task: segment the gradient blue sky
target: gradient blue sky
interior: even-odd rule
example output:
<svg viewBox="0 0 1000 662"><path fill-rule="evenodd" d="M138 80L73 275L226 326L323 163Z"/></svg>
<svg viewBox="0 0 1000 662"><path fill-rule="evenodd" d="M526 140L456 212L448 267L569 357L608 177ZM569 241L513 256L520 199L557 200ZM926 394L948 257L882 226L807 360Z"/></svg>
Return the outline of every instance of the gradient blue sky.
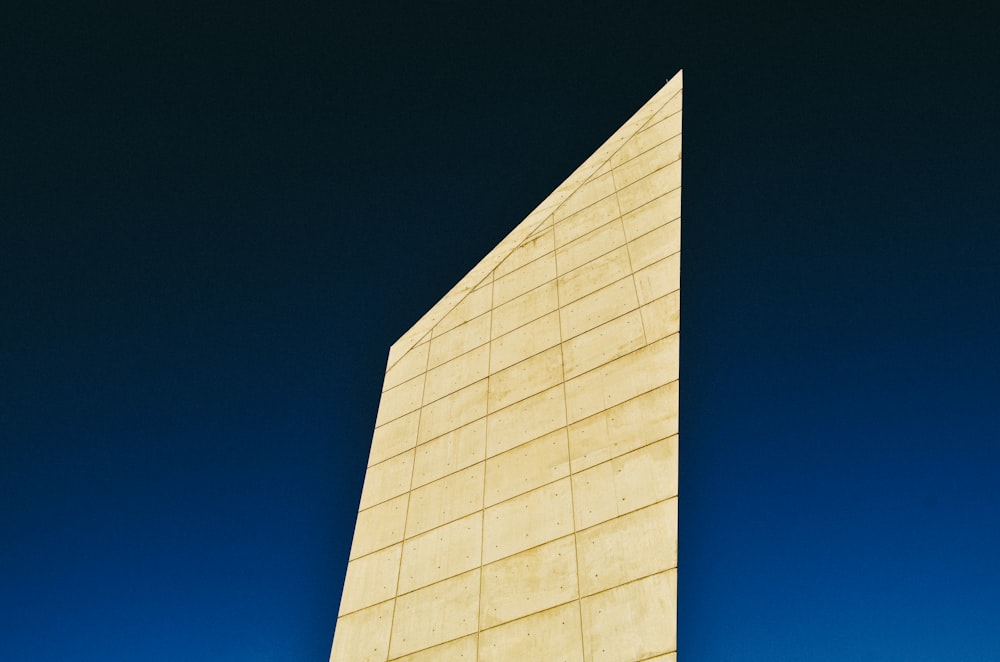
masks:
<svg viewBox="0 0 1000 662"><path fill-rule="evenodd" d="M0 20L0 655L5 662L49 660L323 660L328 655L388 346L679 68L685 69L681 525L679 646L685 660L1000 660L1000 347L1000 55L988 4L951 4L943 12L913 5L845 4L824 12L800 3L444 4L231 3L215 5L10 2Z"/></svg>

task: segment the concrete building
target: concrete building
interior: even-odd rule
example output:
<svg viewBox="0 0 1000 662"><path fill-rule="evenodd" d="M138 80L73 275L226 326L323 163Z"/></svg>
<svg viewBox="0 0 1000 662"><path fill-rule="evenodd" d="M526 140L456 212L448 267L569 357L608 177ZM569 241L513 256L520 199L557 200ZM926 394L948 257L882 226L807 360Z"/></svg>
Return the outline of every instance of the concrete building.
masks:
<svg viewBox="0 0 1000 662"><path fill-rule="evenodd" d="M677 488L682 76L679 72L422 318L391 347L331 655L332 662L456 660L503 661L675 661L676 650Z"/></svg>

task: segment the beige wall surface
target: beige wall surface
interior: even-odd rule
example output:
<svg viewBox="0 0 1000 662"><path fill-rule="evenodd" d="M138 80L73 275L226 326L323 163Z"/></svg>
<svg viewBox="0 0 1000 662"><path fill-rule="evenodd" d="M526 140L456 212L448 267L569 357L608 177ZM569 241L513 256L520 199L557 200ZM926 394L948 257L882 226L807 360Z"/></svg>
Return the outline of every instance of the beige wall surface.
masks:
<svg viewBox="0 0 1000 662"><path fill-rule="evenodd" d="M682 75L678 73L391 349L331 653L331 662L410 660L584 660L626 662L676 659L677 497Z"/></svg>

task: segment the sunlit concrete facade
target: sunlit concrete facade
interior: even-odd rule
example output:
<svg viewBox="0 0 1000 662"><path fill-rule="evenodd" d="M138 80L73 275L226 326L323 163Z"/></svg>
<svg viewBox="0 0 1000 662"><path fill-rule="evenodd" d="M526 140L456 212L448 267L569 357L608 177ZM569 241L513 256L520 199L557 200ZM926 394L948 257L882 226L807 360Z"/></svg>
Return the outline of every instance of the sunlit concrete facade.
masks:
<svg viewBox="0 0 1000 662"><path fill-rule="evenodd" d="M391 348L331 655L332 662L406 660L675 661L676 652L677 489L682 77L678 73Z"/></svg>

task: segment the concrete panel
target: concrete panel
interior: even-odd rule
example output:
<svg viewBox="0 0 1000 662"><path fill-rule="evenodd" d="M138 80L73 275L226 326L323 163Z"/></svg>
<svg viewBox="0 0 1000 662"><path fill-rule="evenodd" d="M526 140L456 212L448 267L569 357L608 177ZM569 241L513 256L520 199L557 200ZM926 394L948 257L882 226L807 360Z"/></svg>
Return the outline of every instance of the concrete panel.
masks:
<svg viewBox="0 0 1000 662"><path fill-rule="evenodd" d="M489 369L489 345L485 344L428 371L424 389L424 404L432 402L472 384L486 377Z"/></svg>
<svg viewBox="0 0 1000 662"><path fill-rule="evenodd" d="M415 411L375 428L369 460L369 466L379 463L412 448L416 445L418 427L420 412Z"/></svg>
<svg viewBox="0 0 1000 662"><path fill-rule="evenodd" d="M442 364L488 342L490 337L491 311L487 312L432 339L429 344L430 348L427 368L433 368Z"/></svg>
<svg viewBox="0 0 1000 662"><path fill-rule="evenodd" d="M661 226L680 218L681 208L681 188L679 187L658 197L623 215L622 220L627 240L631 241Z"/></svg>
<svg viewBox="0 0 1000 662"><path fill-rule="evenodd" d="M658 122L682 110L683 95L682 91L680 91L665 104L654 114L650 120L650 124Z"/></svg>
<svg viewBox="0 0 1000 662"><path fill-rule="evenodd" d="M677 290L642 307L641 312L647 341L652 342L679 332L680 328L680 291Z"/></svg>
<svg viewBox="0 0 1000 662"><path fill-rule="evenodd" d="M571 422L581 420L603 409L611 407L678 378L678 359L679 335L673 335L646 346L601 367L566 381L566 394L568 414Z"/></svg>
<svg viewBox="0 0 1000 662"><path fill-rule="evenodd" d="M498 307L493 310L492 336L496 338L512 331L557 309L558 303L557 284L553 281L545 284L521 296Z"/></svg>
<svg viewBox="0 0 1000 662"><path fill-rule="evenodd" d="M638 303L633 276L627 275L621 279L603 287L584 297L561 308L559 312L563 339L567 340L637 308Z"/></svg>
<svg viewBox="0 0 1000 662"><path fill-rule="evenodd" d="M411 450L368 468L363 487L360 502L360 508L365 509L402 494L410 489L414 452Z"/></svg>
<svg viewBox="0 0 1000 662"><path fill-rule="evenodd" d="M615 184L610 172L583 184L572 193L563 204L553 211L554 221L558 224L561 220L565 219L599 201L615 193Z"/></svg>
<svg viewBox="0 0 1000 662"><path fill-rule="evenodd" d="M415 347L408 352L386 372L382 391L389 389L413 378L424 372L426 368L429 347L429 343L423 343Z"/></svg>
<svg viewBox="0 0 1000 662"><path fill-rule="evenodd" d="M480 628L489 628L579 598L577 575L576 545L572 535L528 550L488 565L484 566L481 599Z"/></svg>
<svg viewBox="0 0 1000 662"><path fill-rule="evenodd" d="M677 495L677 437L671 437L597 465L572 476L576 529L581 530Z"/></svg>
<svg viewBox="0 0 1000 662"><path fill-rule="evenodd" d="M569 478L550 484L486 509L484 524L484 538L483 563L489 563L566 535L573 532L573 510Z"/></svg>
<svg viewBox="0 0 1000 662"><path fill-rule="evenodd" d="M586 179L587 181L591 181L611 171L612 166L610 161L606 161Z"/></svg>
<svg viewBox="0 0 1000 662"><path fill-rule="evenodd" d="M418 444L425 442L470 423L486 415L487 397L487 381L485 379L427 405L422 408L418 432Z"/></svg>
<svg viewBox="0 0 1000 662"><path fill-rule="evenodd" d="M617 187L625 187L668 165L679 161L681 154L681 135L676 135L675 137L663 142L625 162L619 167L614 168L613 172Z"/></svg>
<svg viewBox="0 0 1000 662"><path fill-rule="evenodd" d="M344 588L339 611L343 615L382 602L395 596L402 544L397 544L389 548L349 561L344 583Z"/></svg>
<svg viewBox="0 0 1000 662"><path fill-rule="evenodd" d="M477 290L491 285L494 279L495 275L495 271L493 271L484 275L484 276L476 285L474 289Z"/></svg>
<svg viewBox="0 0 1000 662"><path fill-rule="evenodd" d="M499 306L555 278L556 274L555 253L549 253L504 276L496 278L494 282L493 306Z"/></svg>
<svg viewBox="0 0 1000 662"><path fill-rule="evenodd" d="M517 269L554 250L554 235L550 216L547 223L543 223L536 233L532 234L497 267L494 275L501 277Z"/></svg>
<svg viewBox="0 0 1000 662"><path fill-rule="evenodd" d="M350 553L351 560L402 541L404 532L409 494L406 493L365 510L361 510L358 514L354 537Z"/></svg>
<svg viewBox="0 0 1000 662"><path fill-rule="evenodd" d="M577 534L581 594L590 595L677 566L677 498L672 498L592 527Z"/></svg>
<svg viewBox="0 0 1000 662"><path fill-rule="evenodd" d="M382 394L375 425L379 426L398 418L419 408L421 403L424 381L424 375L422 374L386 391Z"/></svg>
<svg viewBox="0 0 1000 662"><path fill-rule="evenodd" d="M533 219L535 222L542 214L546 215L544 220L540 222L528 236L529 239L540 235L553 227L553 219L551 211L558 203L552 201L551 198L544 201L524 220Z"/></svg>
<svg viewBox="0 0 1000 662"><path fill-rule="evenodd" d="M669 138L682 134L682 114L678 107L677 111L667 115L659 115L659 117L651 122L649 126L642 133L657 133L661 136Z"/></svg>
<svg viewBox="0 0 1000 662"><path fill-rule="evenodd" d="M483 513L478 512L404 541L400 571L398 592L402 594L478 567L481 559Z"/></svg>
<svg viewBox="0 0 1000 662"><path fill-rule="evenodd" d="M487 286L475 290L466 295L456 306L435 325L432 334L432 338L436 337L487 312L492 306L492 288Z"/></svg>
<svg viewBox="0 0 1000 662"><path fill-rule="evenodd" d="M645 305L680 288L680 254L676 253L670 256L636 272L635 277L637 292L640 304Z"/></svg>
<svg viewBox="0 0 1000 662"><path fill-rule="evenodd" d="M561 347L556 346L496 373L490 377L489 388L488 411L493 412L513 404L563 382L562 357Z"/></svg>
<svg viewBox="0 0 1000 662"><path fill-rule="evenodd" d="M559 248L578 238L583 236L595 229L605 225L620 216L619 206L616 195L611 194L605 198L598 201L592 205L562 220L555 225L554 230L556 247Z"/></svg>
<svg viewBox="0 0 1000 662"><path fill-rule="evenodd" d="M425 649L476 632L478 628L478 612L480 577L480 568L400 596L397 600L393 621L390 648L390 658L398 657Z"/></svg>
<svg viewBox="0 0 1000 662"><path fill-rule="evenodd" d="M577 472L649 444L676 434L678 427L678 383L675 381L573 424L568 427L572 471Z"/></svg>
<svg viewBox="0 0 1000 662"><path fill-rule="evenodd" d="M574 602L480 632L479 662L543 661L548 662L580 662L584 659L581 643L580 608L578 602Z"/></svg>
<svg viewBox="0 0 1000 662"><path fill-rule="evenodd" d="M585 598L581 601L585 659L597 662L632 662L649 658L676 650L676 570L669 570L662 573Z"/></svg>
<svg viewBox="0 0 1000 662"><path fill-rule="evenodd" d="M473 634L409 655L393 659L393 662L439 662L456 660L460 661L475 662L477 658L478 635Z"/></svg>
<svg viewBox="0 0 1000 662"><path fill-rule="evenodd" d="M387 659L393 612L394 600L390 600L338 618L330 662L383 662Z"/></svg>
<svg viewBox="0 0 1000 662"><path fill-rule="evenodd" d="M412 491L406 525L406 536L410 537L429 530L483 508L484 470L483 462L466 469L446 476Z"/></svg>
<svg viewBox="0 0 1000 662"><path fill-rule="evenodd" d="M491 457L546 434L566 425L566 406L563 386L559 385L492 414L487 419L487 457Z"/></svg>
<svg viewBox="0 0 1000 662"><path fill-rule="evenodd" d="M623 188L618 191L618 200L623 215L643 205L666 192L681 186L681 161L678 160Z"/></svg>
<svg viewBox="0 0 1000 662"><path fill-rule="evenodd" d="M622 246L582 266L559 277L557 281L559 292L559 300L561 305L565 305L600 289L630 274L631 270L626 247Z"/></svg>
<svg viewBox="0 0 1000 662"><path fill-rule="evenodd" d="M556 253L556 258L559 275L563 274L583 265L608 252L625 244L625 237L621 222L618 218L561 247Z"/></svg>
<svg viewBox="0 0 1000 662"><path fill-rule="evenodd" d="M616 168L657 147L680 134L680 114L677 114L666 121L650 125L630 139L611 159L611 163ZM622 181L616 178L616 183L620 186L624 185Z"/></svg>
<svg viewBox="0 0 1000 662"><path fill-rule="evenodd" d="M486 463L485 480L485 505L489 506L569 475L568 441L565 427L561 429L491 458Z"/></svg>
<svg viewBox="0 0 1000 662"><path fill-rule="evenodd" d="M416 450L413 473L412 486L416 488L442 477L485 460L486 436L486 419L482 418L458 429L445 434L419 446Z"/></svg>
<svg viewBox="0 0 1000 662"><path fill-rule="evenodd" d="M630 242L628 246L632 268L637 271L679 251L680 247L680 220L674 220L647 233Z"/></svg>
<svg viewBox="0 0 1000 662"><path fill-rule="evenodd" d="M678 92L676 97L667 102L661 109L657 111L649 121L650 125L658 124L668 120L672 120L676 122L676 130L680 131L681 104L683 103L683 92Z"/></svg>
<svg viewBox="0 0 1000 662"><path fill-rule="evenodd" d="M565 377L569 379L605 364L641 347L645 344L644 332L641 315L637 309L569 340L562 345L565 359Z"/></svg>
<svg viewBox="0 0 1000 662"><path fill-rule="evenodd" d="M554 311L544 316L494 340L490 351L491 373L497 372L543 351L559 344L560 338L559 313Z"/></svg>

